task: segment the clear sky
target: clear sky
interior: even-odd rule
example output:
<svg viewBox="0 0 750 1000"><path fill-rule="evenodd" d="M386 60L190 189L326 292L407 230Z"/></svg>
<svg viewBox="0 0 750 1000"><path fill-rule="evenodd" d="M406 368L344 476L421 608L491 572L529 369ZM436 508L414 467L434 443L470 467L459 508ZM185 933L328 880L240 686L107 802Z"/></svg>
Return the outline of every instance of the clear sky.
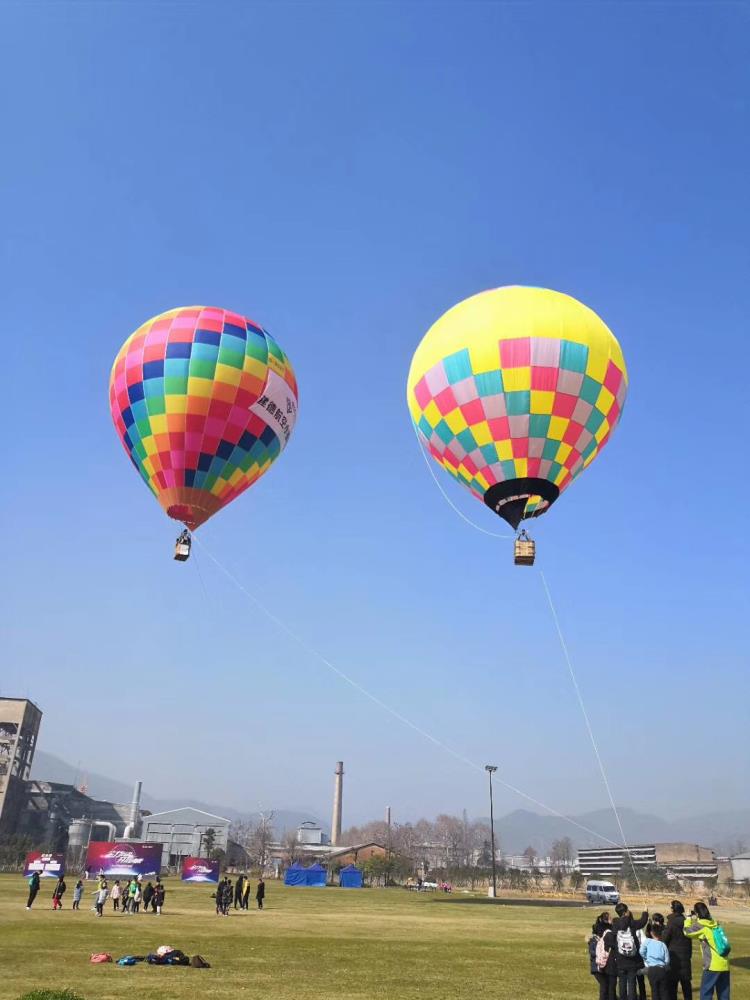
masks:
<svg viewBox="0 0 750 1000"><path fill-rule="evenodd" d="M618 802L667 816L748 804L747 546L748 194L749 9L743 4L59 3L2 4L0 78L3 94L2 253L3 646L0 693L29 695L45 710L41 746L89 770L146 782L149 792L236 805L311 808L328 815L334 762L346 761L345 823L380 816L388 803L399 821L445 810L486 814L484 776L449 756L344 684L254 607L202 552L184 566L170 558L175 531L129 463L111 426L106 395L110 365L124 338L146 318L173 306L201 303L236 309L263 323L289 353L300 383L300 416L292 441L270 474L199 533L208 550L307 642L404 715L477 763L496 762L509 781L562 811L604 807L607 802L537 572L512 567L510 544L467 528L441 497L419 453L404 400L411 353L430 324L450 305L484 288L511 283L543 285L573 294L596 310L621 340L632 382L623 420L605 452L535 527L541 558ZM489 531L505 526L442 473L451 500ZM500 811L527 804L501 790Z"/></svg>

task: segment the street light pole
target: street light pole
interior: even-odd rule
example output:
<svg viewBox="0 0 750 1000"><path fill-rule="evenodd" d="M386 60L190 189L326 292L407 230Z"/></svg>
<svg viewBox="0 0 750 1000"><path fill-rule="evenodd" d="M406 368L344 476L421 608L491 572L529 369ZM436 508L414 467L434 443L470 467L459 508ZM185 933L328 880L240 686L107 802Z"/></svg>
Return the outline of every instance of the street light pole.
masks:
<svg viewBox="0 0 750 1000"><path fill-rule="evenodd" d="M492 869L492 897L496 898L497 881L496 874L496 856L494 826L494 812L493 797L492 774L498 770L497 766L487 764L485 768L489 776L490 817L491 835Z"/></svg>

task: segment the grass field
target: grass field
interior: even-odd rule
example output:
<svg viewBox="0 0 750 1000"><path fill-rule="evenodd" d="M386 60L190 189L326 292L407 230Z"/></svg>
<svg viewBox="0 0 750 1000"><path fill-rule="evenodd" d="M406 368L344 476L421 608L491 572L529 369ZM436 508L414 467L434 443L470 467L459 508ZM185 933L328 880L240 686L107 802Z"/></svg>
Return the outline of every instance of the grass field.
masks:
<svg viewBox="0 0 750 1000"><path fill-rule="evenodd" d="M501 1000L581 1000L598 996L588 968L584 938L594 917L591 910L492 905L477 897L409 893L404 890L287 889L270 881L266 909L216 918L209 888L169 881L164 914L127 916L112 913L110 902L103 919L90 913L90 888L77 914L70 910L71 880L63 912L51 911L52 882L44 882L32 912L25 911L25 881L18 876L0 875L0 999L13 1000L32 987L70 987L87 1000L178 998L296 1000L335 998L354 1000L497 998ZM90 965L91 952L108 951L116 958L125 954L145 954L166 943L190 954L200 953L213 965L210 970L174 967ZM720 911L733 945L733 999L750 999L750 918L747 911Z"/></svg>

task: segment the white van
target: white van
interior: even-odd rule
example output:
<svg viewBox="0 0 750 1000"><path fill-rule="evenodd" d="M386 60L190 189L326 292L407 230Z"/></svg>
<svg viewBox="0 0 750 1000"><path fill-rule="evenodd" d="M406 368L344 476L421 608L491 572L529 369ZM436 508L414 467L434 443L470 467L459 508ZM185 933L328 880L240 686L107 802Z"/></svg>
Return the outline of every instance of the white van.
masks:
<svg viewBox="0 0 750 1000"><path fill-rule="evenodd" d="M592 880L588 880L586 887L586 894L589 903L596 904L617 904L620 900L620 895L616 887L610 881Z"/></svg>

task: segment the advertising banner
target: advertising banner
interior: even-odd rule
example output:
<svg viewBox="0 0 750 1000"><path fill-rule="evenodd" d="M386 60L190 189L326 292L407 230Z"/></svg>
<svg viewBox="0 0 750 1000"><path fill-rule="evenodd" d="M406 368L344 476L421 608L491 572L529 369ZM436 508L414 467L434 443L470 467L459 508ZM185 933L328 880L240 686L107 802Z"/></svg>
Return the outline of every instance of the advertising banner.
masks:
<svg viewBox="0 0 750 1000"><path fill-rule="evenodd" d="M40 877L46 877L57 878L65 874L65 855L61 853L51 853L31 852L26 855L24 871L24 875L28 877L37 872Z"/></svg>
<svg viewBox="0 0 750 1000"><path fill-rule="evenodd" d="M109 876L150 876L160 874L162 853L162 845L158 843L106 842L91 842L88 847L86 867L91 876L101 874Z"/></svg>
<svg viewBox="0 0 750 1000"><path fill-rule="evenodd" d="M219 879L219 862L200 858L189 857L184 860L182 868L182 881L189 882L203 882L218 883Z"/></svg>

